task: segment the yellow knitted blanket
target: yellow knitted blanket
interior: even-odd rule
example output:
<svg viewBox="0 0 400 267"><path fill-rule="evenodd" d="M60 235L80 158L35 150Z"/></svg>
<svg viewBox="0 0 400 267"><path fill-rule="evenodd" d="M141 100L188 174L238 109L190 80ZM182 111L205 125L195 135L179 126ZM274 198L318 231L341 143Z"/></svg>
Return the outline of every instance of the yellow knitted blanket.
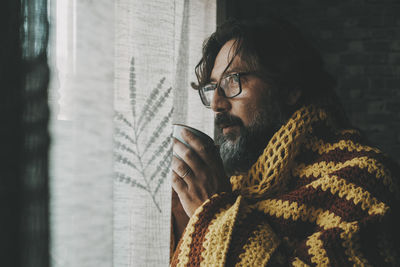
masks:
<svg viewBox="0 0 400 267"><path fill-rule="evenodd" d="M216 194L200 206L191 218L178 245L171 262L171 266L400 266L398 245L390 240L397 236L397 228L393 221L392 215L397 213L398 205L397 166L377 149L367 145L357 130L339 129L326 111L314 106L307 106L296 111L288 121L272 138L262 154L245 176L231 176L233 193L224 193Z"/></svg>

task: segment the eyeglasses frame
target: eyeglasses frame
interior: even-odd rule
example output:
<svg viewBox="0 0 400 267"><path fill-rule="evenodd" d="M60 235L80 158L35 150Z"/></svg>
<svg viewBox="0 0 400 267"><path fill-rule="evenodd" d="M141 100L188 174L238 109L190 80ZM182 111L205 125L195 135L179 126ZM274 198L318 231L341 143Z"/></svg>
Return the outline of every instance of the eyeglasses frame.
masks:
<svg viewBox="0 0 400 267"><path fill-rule="evenodd" d="M241 76L249 75L250 74L254 74L254 72L235 72L237 73L232 73L225 76L220 79L216 85L215 83L215 87L214 91L220 89L221 89L222 95L224 97L228 99L234 98L235 97L239 95L242 91ZM224 91L220 86L221 83L223 79L225 79L232 76L237 76L239 87L239 92L233 96L227 97ZM198 90L200 98L203 104L206 108L211 108L211 102L210 105L206 105L204 102L201 94L203 93L202 87ZM203 87L210 85L212 85L213 84L208 84Z"/></svg>

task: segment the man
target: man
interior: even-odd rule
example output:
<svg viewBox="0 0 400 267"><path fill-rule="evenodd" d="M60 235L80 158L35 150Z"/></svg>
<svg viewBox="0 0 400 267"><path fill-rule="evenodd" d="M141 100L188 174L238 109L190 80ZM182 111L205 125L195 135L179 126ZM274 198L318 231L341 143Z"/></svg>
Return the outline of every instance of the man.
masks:
<svg viewBox="0 0 400 267"><path fill-rule="evenodd" d="M217 29L204 45L202 59L195 69L200 83L197 87L203 104L215 112L215 125L220 132L216 141L220 148L203 142L188 131L181 132L189 147L174 139L174 157L172 163L172 184L175 194L173 199L174 237L179 240L171 262L172 266L327 266L400 266L397 244L390 241L390 236L398 236L392 218L398 207L397 167L377 149L367 145L359 131L351 128L333 91L334 81L325 70L320 56L292 25L277 18L251 22L228 22Z"/></svg>

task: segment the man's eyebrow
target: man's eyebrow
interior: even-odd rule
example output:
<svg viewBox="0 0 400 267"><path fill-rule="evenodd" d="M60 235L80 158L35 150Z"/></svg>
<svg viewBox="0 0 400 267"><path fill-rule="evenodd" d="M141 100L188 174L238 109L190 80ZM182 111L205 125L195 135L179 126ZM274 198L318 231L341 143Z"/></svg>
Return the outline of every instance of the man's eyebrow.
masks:
<svg viewBox="0 0 400 267"><path fill-rule="evenodd" d="M224 76L234 73L244 72L247 71L242 68L236 67L233 68L231 68L227 70L224 74ZM217 82L218 80L213 77L210 77L210 82Z"/></svg>

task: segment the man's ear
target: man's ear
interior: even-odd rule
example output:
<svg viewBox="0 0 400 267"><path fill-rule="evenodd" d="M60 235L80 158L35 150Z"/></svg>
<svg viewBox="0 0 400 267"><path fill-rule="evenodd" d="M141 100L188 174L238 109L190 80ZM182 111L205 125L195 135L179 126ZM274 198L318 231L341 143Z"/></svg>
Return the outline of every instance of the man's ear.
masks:
<svg viewBox="0 0 400 267"><path fill-rule="evenodd" d="M301 90L297 89L293 89L295 90L290 90L287 98L286 104L288 105L292 105L296 104L300 97L302 93Z"/></svg>

